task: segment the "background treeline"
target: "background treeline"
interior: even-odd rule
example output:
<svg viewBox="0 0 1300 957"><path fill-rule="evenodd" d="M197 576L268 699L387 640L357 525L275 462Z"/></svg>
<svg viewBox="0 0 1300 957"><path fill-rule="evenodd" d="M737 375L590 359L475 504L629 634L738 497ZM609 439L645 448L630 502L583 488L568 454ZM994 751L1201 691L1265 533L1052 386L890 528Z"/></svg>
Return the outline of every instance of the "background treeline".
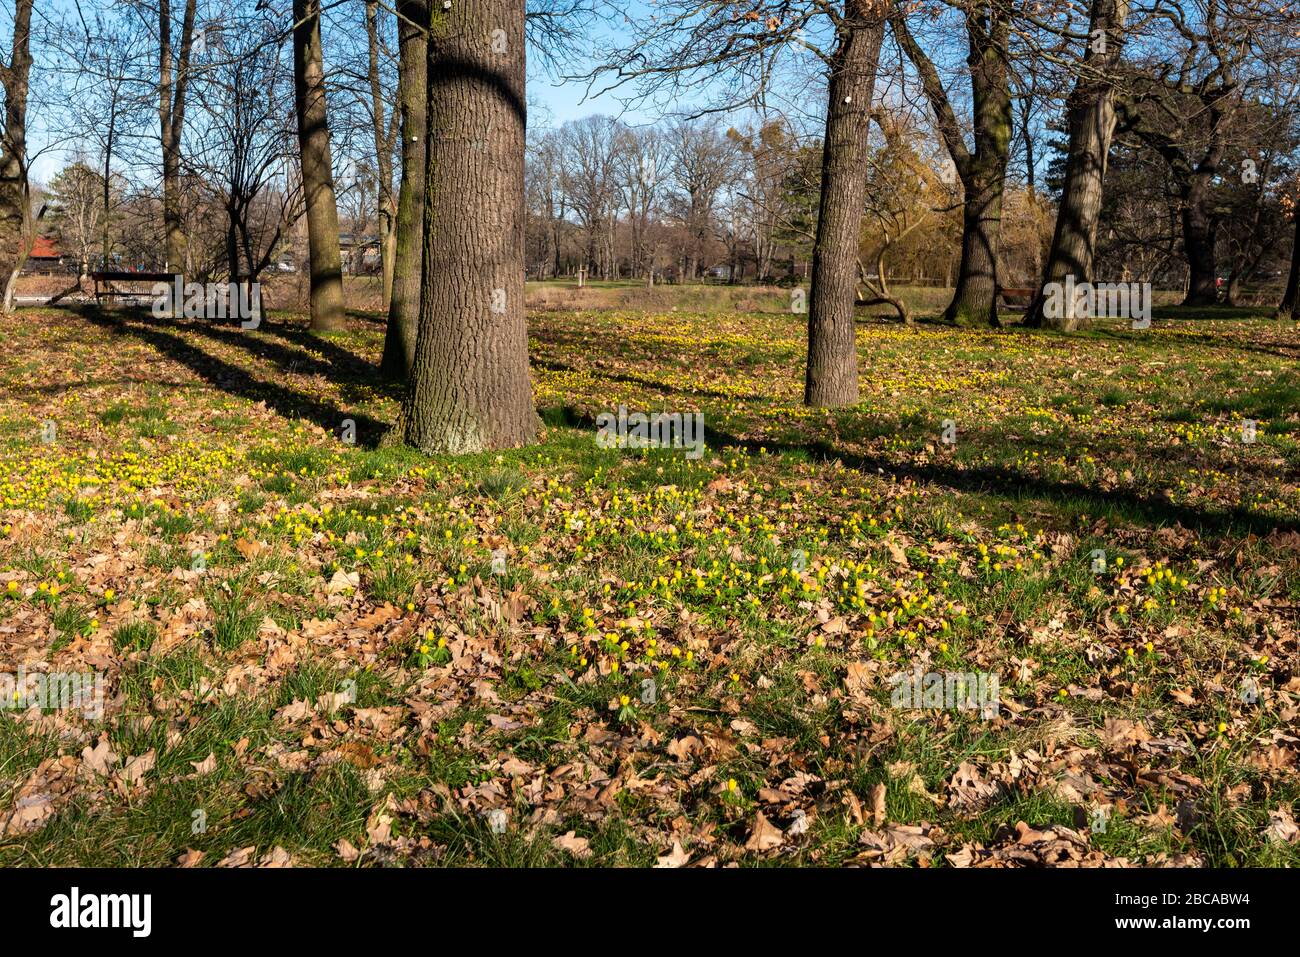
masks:
<svg viewBox="0 0 1300 957"><path fill-rule="evenodd" d="M527 151L527 270L530 278L576 277L657 281L783 282L808 280L818 213L823 138L808 103L785 100L722 118L677 104L680 115L653 122L596 114L551 127L533 123ZM1271 295L1286 277L1297 141L1294 79L1261 62L1258 75L1239 79L1228 116L1215 119L1206 106L1217 56L1202 52L1205 63L1176 78L1160 74L1170 63L1125 65L1132 115L1120 118L1113 138L1095 258L1099 278L1148 280L1163 288L1184 289L1190 279L1182 217L1189 198L1175 150L1196 161L1219 137L1217 170L1198 199L1211 223L1220 294L1229 301ZM158 3L110 3L97 11L38 16L37 65L45 136L61 168L33 187L34 203L47 209L38 231L54 240L68 262L158 268L167 260L157 120L161 80ZM195 5L178 173L185 272L199 277L296 269L307 256L293 121L292 51L281 22L257 5L224 4L206 11ZM351 273L390 273L401 162L396 124L397 16L386 5L361 1L331 7L325 14L326 76L343 268ZM913 68L888 35L881 56L882 89L870 131L867 198L860 251L866 274L952 286L961 254L961 187ZM1064 182L1068 142L1069 65L1025 36L1007 46L1023 70L1009 71L1010 113L998 272L1005 286L1030 286L1042 271ZM954 23L951 38L934 37L941 57L962 33ZM797 63L814 55L800 47L779 50ZM1148 24L1131 44L1159 41ZM1257 178L1241 176L1248 159Z"/></svg>

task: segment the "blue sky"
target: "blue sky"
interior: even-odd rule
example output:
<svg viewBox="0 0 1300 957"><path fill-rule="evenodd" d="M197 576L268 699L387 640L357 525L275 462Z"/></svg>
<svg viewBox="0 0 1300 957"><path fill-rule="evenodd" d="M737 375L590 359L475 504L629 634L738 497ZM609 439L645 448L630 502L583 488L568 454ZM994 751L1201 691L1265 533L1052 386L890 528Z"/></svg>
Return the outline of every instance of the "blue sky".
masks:
<svg viewBox="0 0 1300 957"><path fill-rule="evenodd" d="M656 122L662 114L658 108L629 108L622 101L631 98L631 89L588 97L588 84L582 79L568 79L549 75L543 67L542 56L530 50L528 94L531 109L530 124L533 128L558 126L568 121L597 113L618 117L633 126ZM33 151L42 151L33 157L31 176L35 181L46 182L79 150L75 143L44 150L51 139L47 118L35 110L29 118L29 145ZM642 0L629 0L621 13L613 14L611 20L597 24L585 43L595 56L602 56L631 36L627 18L650 16L650 6ZM65 14L72 15L76 5L70 0L49 0L43 5L42 20L57 21ZM82 9L88 18L109 6L109 0L83 0ZM593 61L568 64L567 72L578 74L592 68ZM324 42L327 61L329 57L332 27L327 16ZM42 50L33 50L37 57L33 80L40 81L35 74L41 70ZM220 0L200 0L201 9ZM687 109L695 103L668 104Z"/></svg>

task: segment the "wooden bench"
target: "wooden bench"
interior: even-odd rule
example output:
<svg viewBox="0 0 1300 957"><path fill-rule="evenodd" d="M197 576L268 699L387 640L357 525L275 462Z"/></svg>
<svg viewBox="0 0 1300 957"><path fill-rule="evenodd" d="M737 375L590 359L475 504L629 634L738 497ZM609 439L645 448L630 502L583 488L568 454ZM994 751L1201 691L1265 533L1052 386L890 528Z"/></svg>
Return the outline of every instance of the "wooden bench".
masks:
<svg viewBox="0 0 1300 957"><path fill-rule="evenodd" d="M175 274L162 272L110 271L98 271L90 274L94 286L93 295L98 303L106 299L111 300L115 298L150 301L154 298L153 286L159 282L173 283L176 278ZM117 287L119 283L149 284L147 289L122 289Z"/></svg>
<svg viewBox="0 0 1300 957"><path fill-rule="evenodd" d="M997 290L997 295L1007 307L1027 309L1031 302L1036 290L1032 288L1003 287L999 286Z"/></svg>

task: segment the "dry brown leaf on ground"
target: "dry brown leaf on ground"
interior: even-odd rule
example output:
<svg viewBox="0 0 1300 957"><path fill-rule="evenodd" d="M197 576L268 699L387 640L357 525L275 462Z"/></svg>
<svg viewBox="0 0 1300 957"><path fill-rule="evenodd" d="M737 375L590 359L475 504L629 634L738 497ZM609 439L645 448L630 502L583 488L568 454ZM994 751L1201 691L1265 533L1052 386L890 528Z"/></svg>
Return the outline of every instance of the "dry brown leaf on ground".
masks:
<svg viewBox="0 0 1300 957"><path fill-rule="evenodd" d="M108 777L112 772L112 768L119 760L118 756L112 749L108 742L107 735L102 735L97 743L93 748L88 746L81 751L83 766L96 773Z"/></svg>
<svg viewBox="0 0 1300 957"><path fill-rule="evenodd" d="M943 830L926 822L919 825L892 825L879 832L865 828L859 835L859 842L867 848L864 855L868 860L880 859L885 864L899 864L911 856L928 859L944 836Z"/></svg>
<svg viewBox="0 0 1300 957"><path fill-rule="evenodd" d="M745 845L745 849L753 851L767 851L781 846L784 841L783 831L769 822L761 811L756 814L754 825L750 835Z"/></svg>
<svg viewBox="0 0 1300 957"><path fill-rule="evenodd" d="M258 866L264 868L287 868L295 866L292 856L281 846L277 845L259 860Z"/></svg>
<svg viewBox="0 0 1300 957"><path fill-rule="evenodd" d="M968 762L963 762L957 769L948 783L948 806L957 809L977 809L985 805L998 794L997 786L983 779L978 768Z"/></svg>
<svg viewBox="0 0 1300 957"><path fill-rule="evenodd" d="M382 845L392 842L392 831L391 826L397 810L395 799L390 793L383 803L377 806L372 812L367 821L366 830L367 839L371 845Z"/></svg>
<svg viewBox="0 0 1300 957"><path fill-rule="evenodd" d="M674 841L672 847L667 854L657 856L655 868L679 868L684 866L690 861L690 855L683 848L679 841Z"/></svg>
<svg viewBox="0 0 1300 957"><path fill-rule="evenodd" d="M190 762L196 774L201 775L209 774L217 769L217 760L213 752L209 752L209 755L201 761L197 762Z"/></svg>
<svg viewBox="0 0 1300 957"><path fill-rule="evenodd" d="M566 851L580 859L585 859L591 856L590 844L589 839L577 836L575 831L571 830L566 833L552 840L552 845L558 849Z"/></svg>
<svg viewBox="0 0 1300 957"><path fill-rule="evenodd" d="M255 846L248 846L231 852L216 865L217 867L236 868L252 866L253 856L256 850Z"/></svg>
<svg viewBox="0 0 1300 957"><path fill-rule="evenodd" d="M1269 824L1264 832L1268 840L1286 843L1294 843L1300 840L1300 829L1289 810L1284 807L1280 807L1275 810L1269 812Z"/></svg>
<svg viewBox="0 0 1300 957"><path fill-rule="evenodd" d="M869 795L873 823L878 827L886 821L886 812L887 786L883 783L878 783L872 786Z"/></svg>
<svg viewBox="0 0 1300 957"><path fill-rule="evenodd" d="M0 819L0 836L28 833L41 827L54 813L53 800L49 794L29 794L19 797L9 815Z"/></svg>
<svg viewBox="0 0 1300 957"><path fill-rule="evenodd" d="M1103 729L1098 733L1101 739L1111 750L1121 750L1149 740L1150 736L1141 722L1126 719L1106 717Z"/></svg>
<svg viewBox="0 0 1300 957"><path fill-rule="evenodd" d="M134 785L140 783L145 775L154 767L156 760L156 751L152 749L144 754L128 759L118 773L119 779L127 785Z"/></svg>

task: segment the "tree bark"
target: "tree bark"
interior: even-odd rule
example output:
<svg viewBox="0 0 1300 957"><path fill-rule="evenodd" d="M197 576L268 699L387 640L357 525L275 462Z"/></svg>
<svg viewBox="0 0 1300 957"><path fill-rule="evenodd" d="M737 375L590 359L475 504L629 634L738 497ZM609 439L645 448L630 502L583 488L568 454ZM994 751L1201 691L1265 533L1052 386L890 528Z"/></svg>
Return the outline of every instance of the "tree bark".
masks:
<svg viewBox="0 0 1300 957"><path fill-rule="evenodd" d="M808 354L805 383L805 404L817 407L853 406L859 399L858 369L854 309L857 287L856 267L868 173L870 114L885 25L884 6L871 0L845 0L844 16L830 66L829 99L823 148L820 206L813 252L813 265L808 323Z"/></svg>
<svg viewBox="0 0 1300 957"><path fill-rule="evenodd" d="M935 66L911 34L901 9L890 16L898 41L917 70L942 136L964 189L962 252L954 296L945 312L945 319L960 325L997 326L997 257L1000 240L1002 204L1013 124L1008 68L1010 23L1008 11L998 2L972 4L966 15L974 133L974 152L966 148L963 131Z"/></svg>
<svg viewBox="0 0 1300 957"><path fill-rule="evenodd" d="M1196 92L1203 108L1200 112L1208 119L1208 139L1197 162L1190 156L1185 125L1178 123L1171 131L1163 128L1169 112L1158 99L1148 94L1140 99L1117 95L1116 106L1126 126L1164 158L1179 189L1181 228L1185 258L1188 264L1188 284L1183 306L1215 305L1218 301L1216 250L1219 213L1213 208L1213 188L1226 154L1228 128L1235 112L1243 101L1232 67L1223 62L1221 48L1216 47L1216 82L1200 84ZM1158 123L1149 123L1139 108L1144 99L1156 100ZM1181 95L1191 88L1181 86L1176 89L1167 86L1167 93Z"/></svg>
<svg viewBox="0 0 1300 957"><path fill-rule="evenodd" d="M1295 235L1287 282L1283 297L1275 313L1275 318L1284 321L1291 321L1296 310L1297 300L1300 296L1300 207L1293 210L1294 215Z"/></svg>
<svg viewBox="0 0 1300 957"><path fill-rule="evenodd" d="M1218 304L1215 246L1217 241L1217 225L1208 209L1211 179L1198 170L1185 194L1181 218L1185 254L1189 268L1189 286L1182 306L1201 306ZM1217 172L1217 162L1212 168Z"/></svg>
<svg viewBox="0 0 1300 957"><path fill-rule="evenodd" d="M963 177L964 191L962 248L954 297L944 313L945 320L963 326L1000 326L997 309L997 258L1000 241L1003 184L1000 177L994 178L982 172Z"/></svg>
<svg viewBox="0 0 1300 957"><path fill-rule="evenodd" d="M13 312L16 280L29 252L31 239L30 201L26 149L26 121L30 70L32 63L30 52L30 24L33 0L15 0L13 38L9 63L0 66L0 77L4 90L4 128L0 136L0 274L5 280L2 307L5 314Z"/></svg>
<svg viewBox="0 0 1300 957"><path fill-rule="evenodd" d="M1104 36L1104 45L1099 49L1095 39L1090 39L1069 105L1069 142L1064 185L1048 259L1039 290L1026 315L1025 324L1071 331L1088 325L1089 319L1075 315L1074 303L1066 303L1061 317L1048 317L1044 311L1048 283L1063 283L1067 275L1073 275L1076 282L1093 282L1096 235L1103 202L1103 189L1111 142L1116 124L1113 71L1120 55L1129 5L1128 0L1096 0L1091 7L1089 37Z"/></svg>
<svg viewBox="0 0 1300 957"><path fill-rule="evenodd" d="M319 0L293 0L295 98L302 181L308 232L310 288L310 329L317 331L342 331L345 327L338 220L333 178L321 44Z"/></svg>
<svg viewBox="0 0 1300 957"><path fill-rule="evenodd" d="M462 0L448 9L435 8L431 18L427 72L428 134L423 221L424 247L421 307L414 366L399 424L406 442L426 452L459 454L529 444L536 439L538 424L529 377L524 300L524 170L526 103L525 99L524 0Z"/></svg>
<svg viewBox="0 0 1300 957"><path fill-rule="evenodd" d="M371 96L372 123L377 173L377 208L381 261L382 307L386 310L390 307L392 290L395 252L394 220L396 211L392 188L393 154L396 126L385 116L385 100L380 77L380 64L378 0L366 0L366 16L368 47L368 80Z"/></svg>
<svg viewBox="0 0 1300 957"><path fill-rule="evenodd" d="M107 268L107 261L112 247L111 238L111 187L112 163L116 126L116 108L110 110L108 128L106 137L102 171L101 194L103 213L101 241L101 258L105 264L103 268Z"/></svg>
<svg viewBox="0 0 1300 957"><path fill-rule="evenodd" d="M423 252L423 220L427 131L426 116L427 41L425 32L430 24L428 0L405 0L398 4L399 56L398 98L401 121L401 158L402 168L395 233L396 244L388 319L381 371L392 380L407 381L413 368L420 302Z"/></svg>
<svg viewBox="0 0 1300 957"><path fill-rule="evenodd" d="M166 271L183 273L186 269L187 245L181 195L181 149L189 74L189 67L196 17L196 0L186 0L182 23L179 55L174 62L172 52L172 29L170 0L159 0L159 112L162 159L163 213L166 255Z"/></svg>
<svg viewBox="0 0 1300 957"><path fill-rule="evenodd" d="M997 297L997 259L1000 242L1002 206L1012 129L1012 108L1008 75L1009 24L1004 11L990 3L985 15L968 15L969 59L973 97L975 152L958 168L964 191L962 255L954 297L944 314L946 319L962 326L998 326Z"/></svg>

